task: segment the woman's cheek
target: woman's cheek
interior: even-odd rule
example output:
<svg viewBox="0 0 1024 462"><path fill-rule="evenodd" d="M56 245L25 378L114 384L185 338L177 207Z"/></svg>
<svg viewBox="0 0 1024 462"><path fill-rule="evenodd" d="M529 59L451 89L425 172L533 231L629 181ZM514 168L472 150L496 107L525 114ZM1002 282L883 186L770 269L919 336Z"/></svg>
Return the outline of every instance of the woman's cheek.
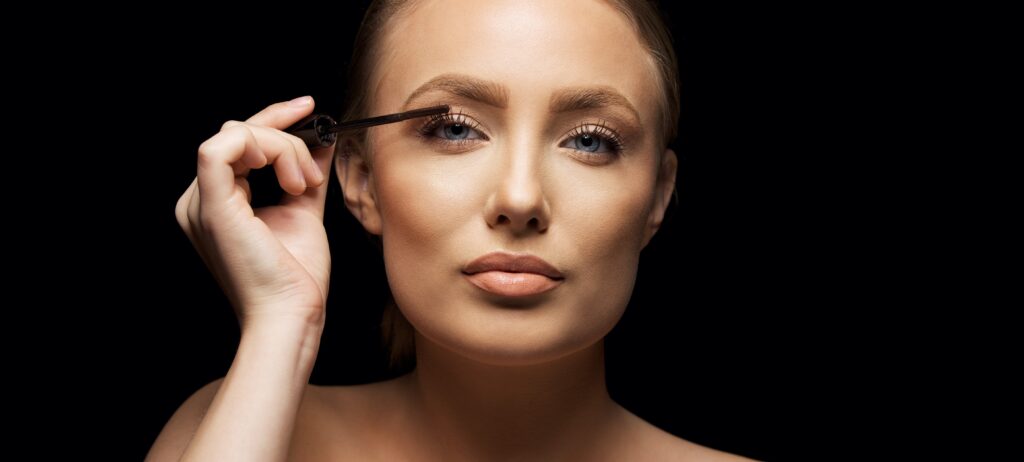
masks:
<svg viewBox="0 0 1024 462"><path fill-rule="evenodd" d="M397 162L378 171L378 194L385 232L389 229L402 233L401 239L423 243L446 236L466 214L474 188L462 177L443 167L444 162L406 162L399 166Z"/></svg>
<svg viewBox="0 0 1024 462"><path fill-rule="evenodd" d="M638 252L642 241L643 231L653 198L653 194L650 189L638 186L649 184L649 180L631 175L606 179L602 184L578 186L585 194L576 193L573 206L566 209L572 211L573 229L575 235L586 236L587 245L579 250L589 258L599 262L611 259L615 261L621 256Z"/></svg>
<svg viewBox="0 0 1024 462"><path fill-rule="evenodd" d="M618 321L628 302L634 287L642 232L650 205L650 201L644 192L624 184L616 184L615 188L607 188L608 193L592 195L592 201L588 201L588 209L578 214L580 226L575 234L586 237L575 242L577 254L580 262L588 262L580 268L579 292L581 306L601 307L601 315L587 311L578 314L590 313L577 321L593 323L593 328L605 334Z"/></svg>

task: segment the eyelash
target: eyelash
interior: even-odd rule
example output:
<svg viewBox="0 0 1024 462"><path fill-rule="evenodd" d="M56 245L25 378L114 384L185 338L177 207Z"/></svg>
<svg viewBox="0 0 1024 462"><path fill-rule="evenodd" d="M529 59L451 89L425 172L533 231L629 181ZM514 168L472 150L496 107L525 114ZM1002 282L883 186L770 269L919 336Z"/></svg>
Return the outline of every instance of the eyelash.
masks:
<svg viewBox="0 0 1024 462"><path fill-rule="evenodd" d="M423 139L453 147L460 147L480 139L486 140L490 139L478 129L480 125L460 111L456 113L448 113L432 116L416 130ZM570 140L583 135L589 135L597 137L610 144L610 154L617 156L623 151L624 147L620 136L602 121L595 123L582 123L573 128L565 137ZM434 136L434 132L439 128L450 125L461 125L479 133L480 138L476 139L471 138L452 140ZM602 154L576 150L588 156L601 156Z"/></svg>
<svg viewBox="0 0 1024 462"><path fill-rule="evenodd" d="M566 137L572 139L584 135L589 135L598 137L611 144L611 153L618 156L624 148L621 138L616 132L607 126L603 120L595 124L591 123L582 123L574 128Z"/></svg>
<svg viewBox="0 0 1024 462"><path fill-rule="evenodd" d="M480 139L487 140L487 136L482 133L479 129L479 124L469 118L460 111L456 113L448 113L432 116L422 125L417 130L420 136L427 140L445 144L449 146L458 147L472 142L476 140L468 138L457 140L451 140L437 137L433 135L434 131L444 126L455 125L462 125L480 134Z"/></svg>

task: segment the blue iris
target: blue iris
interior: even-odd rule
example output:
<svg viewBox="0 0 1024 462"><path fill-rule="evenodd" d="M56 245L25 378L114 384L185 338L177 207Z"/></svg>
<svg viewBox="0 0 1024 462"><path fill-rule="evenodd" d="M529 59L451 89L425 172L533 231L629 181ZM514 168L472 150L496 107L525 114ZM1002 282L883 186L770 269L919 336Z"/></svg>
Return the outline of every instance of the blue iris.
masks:
<svg viewBox="0 0 1024 462"><path fill-rule="evenodd" d="M574 138L575 149L590 152L596 152L601 146L601 139L590 134L581 134Z"/></svg>
<svg viewBox="0 0 1024 462"><path fill-rule="evenodd" d="M465 126L461 124L451 124L443 127L445 138L450 139L465 139L469 134L470 130Z"/></svg>

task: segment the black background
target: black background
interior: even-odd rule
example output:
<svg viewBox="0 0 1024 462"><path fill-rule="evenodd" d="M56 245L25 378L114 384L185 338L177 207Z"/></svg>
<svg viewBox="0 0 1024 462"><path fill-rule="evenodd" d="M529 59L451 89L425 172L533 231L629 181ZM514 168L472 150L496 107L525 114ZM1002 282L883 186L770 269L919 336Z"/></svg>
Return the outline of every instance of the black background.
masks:
<svg viewBox="0 0 1024 462"><path fill-rule="evenodd" d="M608 382L613 398L651 423L691 441L758 459L787 460L824 455L816 451L840 451L841 436L831 433L858 398L848 390L862 381L855 353L864 348L855 332L880 280L860 272L876 237L860 217L874 180L860 177L866 160L849 134L835 135L849 123L851 103L861 96L864 71L848 63L849 43L830 34L843 13L818 11L813 21L805 20L807 12L764 5L741 8L718 4L662 6L672 27L680 64L682 92L681 135L673 147L680 156L679 205L643 254L636 289L626 315L608 338ZM114 406L132 413L113 429L131 458L141 458L173 411L197 388L226 373L238 343L238 327L231 308L174 220L174 205L195 176L196 148L228 119L242 120L271 103L311 93L322 111L337 113L352 38L366 1L311 11L307 8L276 8L258 20L196 11L168 11L157 20L121 24L117 37L109 40L113 70L105 91L118 102L119 119L104 121L122 132L125 142L109 146L107 174L117 175L98 190L114 198L103 227L103 271L83 276L96 278L112 331L98 334L97 341L111 347L105 360L121 378L109 382ZM326 221L335 265L327 325L311 383L322 384L364 383L388 376L377 330L385 285L381 258L339 200L337 185L332 185ZM338 293L362 302L339 307ZM99 226L85 220L83 231ZM132 174L117 174L126 165Z"/></svg>

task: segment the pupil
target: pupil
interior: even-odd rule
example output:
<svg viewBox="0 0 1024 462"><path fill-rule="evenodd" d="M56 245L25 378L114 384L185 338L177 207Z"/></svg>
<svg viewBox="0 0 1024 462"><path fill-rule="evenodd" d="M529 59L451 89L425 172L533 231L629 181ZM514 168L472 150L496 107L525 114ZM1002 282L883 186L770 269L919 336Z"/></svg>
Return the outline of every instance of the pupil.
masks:
<svg viewBox="0 0 1024 462"><path fill-rule="evenodd" d="M450 130L452 134L457 136L461 134L463 130L463 126L460 124L455 124L450 127Z"/></svg>
<svg viewBox="0 0 1024 462"><path fill-rule="evenodd" d="M582 135L582 137L581 144L586 147L590 147L593 143L594 142L593 138L589 135Z"/></svg>

